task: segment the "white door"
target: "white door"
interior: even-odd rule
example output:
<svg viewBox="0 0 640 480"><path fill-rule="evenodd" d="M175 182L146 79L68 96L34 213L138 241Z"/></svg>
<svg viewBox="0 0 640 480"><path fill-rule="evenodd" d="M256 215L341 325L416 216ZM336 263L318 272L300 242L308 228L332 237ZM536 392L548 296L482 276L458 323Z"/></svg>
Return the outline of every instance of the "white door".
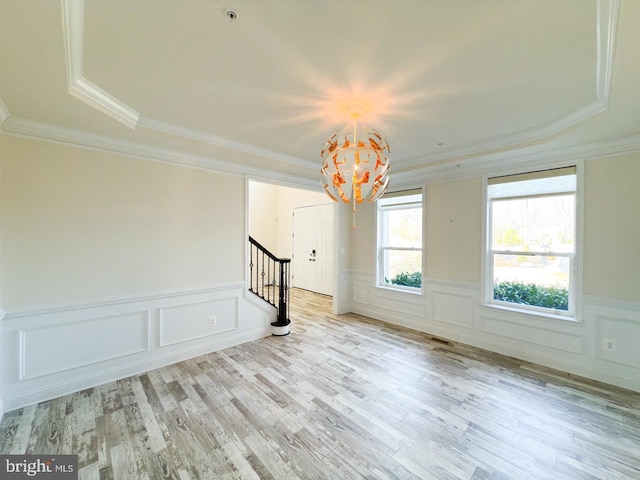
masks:
<svg viewBox="0 0 640 480"><path fill-rule="evenodd" d="M294 208L294 228L292 268L293 274L293 286L323 294L333 295L333 204Z"/></svg>

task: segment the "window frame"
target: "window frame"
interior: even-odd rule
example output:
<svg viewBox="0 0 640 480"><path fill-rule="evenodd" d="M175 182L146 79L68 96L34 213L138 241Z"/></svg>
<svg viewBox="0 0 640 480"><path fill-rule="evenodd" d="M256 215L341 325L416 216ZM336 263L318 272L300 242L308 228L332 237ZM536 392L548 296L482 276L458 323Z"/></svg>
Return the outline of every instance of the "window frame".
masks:
<svg viewBox="0 0 640 480"><path fill-rule="evenodd" d="M582 268L583 222L584 194L583 189L584 161L575 161L570 163L538 165L534 168L505 171L484 175L483 180L483 210L482 261L481 270L483 274L481 287L483 301L482 306L494 309L515 312L536 317L566 321L581 322L582 314ZM489 179L499 176L507 176L525 174L537 171L550 170L575 166L576 186L574 197L574 252L537 251L497 250L492 250L492 200L489 196ZM569 307L567 311L529 305L525 305L493 299L494 287L493 283L494 275L494 267L493 256L498 254L533 256L557 256L570 257ZM562 192L546 194L515 196L510 198L529 198L562 195Z"/></svg>
<svg viewBox="0 0 640 480"><path fill-rule="evenodd" d="M424 206L425 200L424 188L422 186L413 188L389 193L400 200L396 204L384 206L379 199L376 203L376 223L375 227L376 235L375 261L376 265L376 287L382 289L396 291L418 295L422 295L425 287L425 262L424 249L425 227L425 210ZM383 232L384 224L383 216L385 212L395 210L406 209L409 204L412 208L421 209L421 247L403 247L387 245L383 245L384 230ZM417 251L421 253L421 274L422 278L421 287L412 287L387 283L384 280L384 255L386 251ZM419 194L421 197L420 201L401 202L400 198Z"/></svg>

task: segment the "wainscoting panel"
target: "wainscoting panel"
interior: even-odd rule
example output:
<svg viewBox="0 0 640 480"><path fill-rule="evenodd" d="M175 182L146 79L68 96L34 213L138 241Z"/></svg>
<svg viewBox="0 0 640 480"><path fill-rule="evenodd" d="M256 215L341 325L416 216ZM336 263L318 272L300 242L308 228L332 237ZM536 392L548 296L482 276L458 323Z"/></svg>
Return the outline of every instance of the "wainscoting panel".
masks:
<svg viewBox="0 0 640 480"><path fill-rule="evenodd" d="M588 311L592 313L595 324L595 341L594 350L597 357L608 362L640 369L640 349L638 345L640 338L640 309L629 308L628 306L599 305L592 306Z"/></svg>
<svg viewBox="0 0 640 480"><path fill-rule="evenodd" d="M344 271L339 271L337 274L333 298L333 312L337 314L347 313L349 312L353 297L353 287L351 283L351 277L349 273Z"/></svg>
<svg viewBox="0 0 640 480"><path fill-rule="evenodd" d="M581 321L570 321L480 305L480 284L430 278L424 278L426 295L415 295L372 287L375 283L374 272L352 271L351 276L353 293L350 311L452 340L593 379L640 392L640 350L637 345L640 334L640 302L602 298L584 297L581 307L583 313ZM613 340L615 350L605 349L605 340Z"/></svg>
<svg viewBox="0 0 640 480"><path fill-rule="evenodd" d="M357 303L365 304L369 304L369 294L371 282L367 280L354 279L353 284L353 301Z"/></svg>
<svg viewBox="0 0 640 480"><path fill-rule="evenodd" d="M274 316L274 307L255 304L245 298L246 290L241 282L185 291L163 292L135 298L114 298L97 302L33 309L9 310L0 323L0 388L5 410L11 410L159 367L199 355L270 335L270 324Z"/></svg>
<svg viewBox="0 0 640 480"><path fill-rule="evenodd" d="M238 298L224 298L218 300L159 308L160 322L160 347L166 346L214 335L218 335L238 328Z"/></svg>
<svg viewBox="0 0 640 480"><path fill-rule="evenodd" d="M20 355L20 381L77 368L150 350L150 311L144 311L104 318L91 318L87 320L21 330L18 335Z"/></svg>
<svg viewBox="0 0 640 480"><path fill-rule="evenodd" d="M444 323L469 329L473 329L474 311L474 306L477 301L477 295L475 291L471 290L442 285L427 285L428 298L431 298L431 319L435 321Z"/></svg>
<svg viewBox="0 0 640 480"><path fill-rule="evenodd" d="M571 353L580 354L584 354L584 344L582 335L576 335L539 327L534 325L530 326L526 326L519 323L499 318L481 315L482 331L488 333L498 336L512 339L522 342Z"/></svg>
<svg viewBox="0 0 640 480"><path fill-rule="evenodd" d="M410 315L418 317L424 317L426 314L426 308L423 297L417 296L417 300L412 298L406 299L394 298L386 292L382 294L376 292L373 297L373 304L377 309L382 308L397 313ZM412 297L414 296L409 294L404 294L404 297L408 295Z"/></svg>
<svg viewBox="0 0 640 480"><path fill-rule="evenodd" d="M613 362L634 367L640 366L640 351L638 344L640 329L640 322L636 320L604 316L596 316L597 333L596 336L596 351L599 358Z"/></svg>

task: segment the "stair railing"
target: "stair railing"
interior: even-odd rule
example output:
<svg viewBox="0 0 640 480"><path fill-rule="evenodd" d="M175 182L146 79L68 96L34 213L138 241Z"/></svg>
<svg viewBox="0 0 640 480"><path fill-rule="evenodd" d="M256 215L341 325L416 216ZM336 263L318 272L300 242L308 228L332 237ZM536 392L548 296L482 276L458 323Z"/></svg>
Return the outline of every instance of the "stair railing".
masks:
<svg viewBox="0 0 640 480"><path fill-rule="evenodd" d="M282 259L275 256L249 235L250 260L249 267L249 290L273 306L277 309L277 320L270 325L274 327L287 327L290 323L289 317L290 279L290 267L291 259Z"/></svg>

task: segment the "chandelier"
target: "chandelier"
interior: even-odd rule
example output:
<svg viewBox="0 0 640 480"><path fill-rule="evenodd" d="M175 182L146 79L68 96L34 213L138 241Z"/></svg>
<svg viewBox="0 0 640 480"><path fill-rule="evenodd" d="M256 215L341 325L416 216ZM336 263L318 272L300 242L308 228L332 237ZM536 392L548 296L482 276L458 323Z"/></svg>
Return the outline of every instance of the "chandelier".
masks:
<svg viewBox="0 0 640 480"><path fill-rule="evenodd" d="M360 124L357 120L358 115L351 115L354 120L353 125L334 132L326 142L321 152L322 162L321 172L323 176L322 181L323 189L332 200L338 203L341 199L345 204L353 200L353 228L356 228L355 223L356 205L366 200L373 202L382 196L387 188L389 180L389 158L390 149L386 140L375 130Z"/></svg>

